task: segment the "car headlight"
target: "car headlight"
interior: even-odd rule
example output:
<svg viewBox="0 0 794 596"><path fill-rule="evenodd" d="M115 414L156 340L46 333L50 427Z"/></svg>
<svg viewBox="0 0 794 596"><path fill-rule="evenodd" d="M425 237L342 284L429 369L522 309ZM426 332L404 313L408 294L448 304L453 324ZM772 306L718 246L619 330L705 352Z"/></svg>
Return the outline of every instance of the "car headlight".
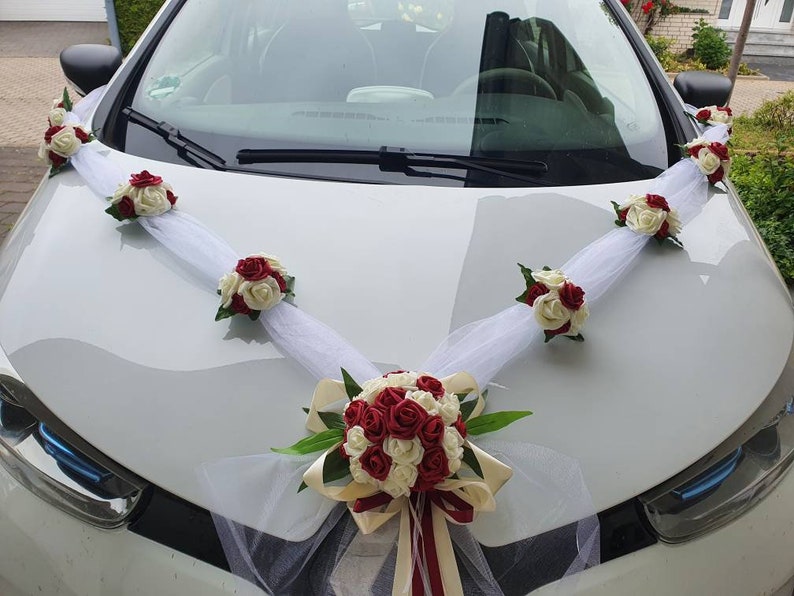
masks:
<svg viewBox="0 0 794 596"><path fill-rule="evenodd" d="M119 527L126 521L141 498L145 483L83 443L80 449L74 445L79 441L65 439L66 427L49 412L20 380L8 374L0 374L0 464L23 486L50 504L84 521L103 528ZM2 365L3 372L10 372L7 362ZM93 458L86 451L92 451Z"/></svg>
<svg viewBox="0 0 794 596"><path fill-rule="evenodd" d="M791 387L794 370L791 357L788 365L772 393L758 413L764 416L765 423L748 422L754 424L751 432L737 433L699 465L694 466L662 485L639 497L649 521L661 540L672 543L687 541L726 524L748 510L770 492L794 463L794 400ZM770 419L769 404L776 407Z"/></svg>

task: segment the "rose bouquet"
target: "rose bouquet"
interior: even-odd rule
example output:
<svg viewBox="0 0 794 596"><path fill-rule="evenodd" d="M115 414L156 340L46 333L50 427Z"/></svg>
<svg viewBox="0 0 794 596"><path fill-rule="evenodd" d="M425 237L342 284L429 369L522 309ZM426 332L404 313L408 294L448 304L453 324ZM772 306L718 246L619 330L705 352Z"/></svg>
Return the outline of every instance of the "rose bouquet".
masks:
<svg viewBox="0 0 794 596"><path fill-rule="evenodd" d="M697 123L704 125L714 125L723 124L729 127L729 134L731 134L731 128L733 121L733 115L730 107L725 107L714 105L699 109L693 116L689 114Z"/></svg>
<svg viewBox="0 0 794 596"><path fill-rule="evenodd" d="M701 173L707 176L708 180L711 184L716 184L729 174L730 167L730 158L727 146L718 142L710 142L702 138L698 138L683 146L682 148L686 156L690 157L697 166Z"/></svg>
<svg viewBox="0 0 794 596"><path fill-rule="evenodd" d="M294 278L290 276L277 258L263 253L259 253L239 260L235 270L225 275L220 279L217 292L221 297L221 303L214 319L218 321L239 314L246 315L253 320L257 320L262 312L272 308L287 296L293 296Z"/></svg>
<svg viewBox="0 0 794 596"><path fill-rule="evenodd" d="M654 237L660 244L668 240L677 246L683 247L677 237L681 229L681 223L676 210L671 208L665 198L659 195L651 194L644 195L631 195L628 201L621 204L611 201L618 219L614 222L620 227L627 227L638 234Z"/></svg>
<svg viewBox="0 0 794 596"><path fill-rule="evenodd" d="M584 339L580 332L589 314L589 308L584 297L585 291L568 279L562 271L546 267L538 271L533 271L518 263L527 285L527 290L515 299L519 302L524 303L533 308L535 319L544 332L546 343L560 334L576 341L583 341Z"/></svg>
<svg viewBox="0 0 794 596"><path fill-rule="evenodd" d="M94 135L83 127L67 122L67 115L74 107L65 87L62 98L54 100L53 106L48 115L48 127L39 146L38 157L50 167L50 176L54 176L66 166L70 157L79 151L83 144L89 143L95 139Z"/></svg>
<svg viewBox="0 0 794 596"><path fill-rule="evenodd" d="M473 522L476 512L495 509L494 495L513 474L510 469L470 443L468 437L495 431L531 414L527 411L481 414L486 403L473 378L464 372L442 379L414 372L396 371L366 382L361 387L343 370L343 382L329 380L321 381L312 400L307 427L316 433L287 448L272 450L287 455L302 455L321 451L325 452L305 473L299 491L310 488L329 498L346 503L360 530L366 534L375 531L395 515L401 515L394 586L414 585L414 595L423 593L419 586L430 584L432 593L461 593L459 575L447 571L457 568L446 521L462 524ZM347 399L342 412L325 410Z"/></svg>
<svg viewBox="0 0 794 596"><path fill-rule="evenodd" d="M105 211L119 221L132 220L142 217L156 216L169 211L175 204L178 198L169 184L163 182L162 178L144 170L131 176L128 183L120 185L112 197L108 197L112 205Z"/></svg>

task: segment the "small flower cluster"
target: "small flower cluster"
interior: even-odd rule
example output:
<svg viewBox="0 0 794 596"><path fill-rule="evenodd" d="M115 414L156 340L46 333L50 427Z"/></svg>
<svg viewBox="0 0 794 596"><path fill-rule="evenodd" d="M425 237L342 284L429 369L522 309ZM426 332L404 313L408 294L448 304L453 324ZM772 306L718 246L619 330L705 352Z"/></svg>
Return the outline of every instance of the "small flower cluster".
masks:
<svg viewBox="0 0 794 596"><path fill-rule="evenodd" d="M718 142L710 142L702 138L698 138L683 146L684 153L694 161L701 173L707 176L708 180L711 184L715 184L721 181L724 177L728 175L730 168L730 159L727 146Z"/></svg>
<svg viewBox="0 0 794 596"><path fill-rule="evenodd" d="M69 158L80 150L83 144L91 142L95 138L92 133L81 126L66 122L68 113L73 107L67 92L64 88L63 98L54 100L53 106L48 115L48 126L38 150L38 157L50 167L50 175L56 175L67 163Z"/></svg>
<svg viewBox="0 0 794 596"><path fill-rule="evenodd" d="M262 311L271 309L285 297L293 295L294 278L289 275L277 258L263 253L259 253L239 260L234 271L223 276L220 280L217 293L221 296L221 304L215 317L217 321L239 314L247 315L253 320L258 319Z"/></svg>
<svg viewBox="0 0 794 596"><path fill-rule="evenodd" d="M674 3L669 0L648 0L647 2L643 3L641 7L644 14L650 14L654 13L658 10L661 16L664 17L678 12L678 8Z"/></svg>
<svg viewBox="0 0 794 596"><path fill-rule="evenodd" d="M681 246L677 236L681 229L681 224L676 210L671 208L664 196L653 194L631 195L629 199L622 204L612 202L617 218L615 222L619 227L627 227L638 234L652 236L661 243L668 239L675 244Z"/></svg>
<svg viewBox="0 0 794 596"><path fill-rule="evenodd" d="M120 185L112 197L108 197L112 205L105 211L119 221L132 220L142 216L146 217L160 215L168 211L175 205L177 198L169 184L163 182L162 178L144 170L139 173L131 175L128 183Z"/></svg>
<svg viewBox="0 0 794 596"><path fill-rule="evenodd" d="M724 107L713 105L701 109L696 113L694 117L697 122L704 125L712 125L723 124L729 126L729 135L732 131L731 127L733 122L733 115L730 107Z"/></svg>
<svg viewBox="0 0 794 596"><path fill-rule="evenodd" d="M527 290L517 300L533 308L536 321L544 331L546 343L560 334L578 341L584 340L580 332L589 314L589 308L584 298L585 294L584 290L576 285L559 270L552 270L547 267L539 271L533 271L519 264L527 285Z"/></svg>
<svg viewBox="0 0 794 596"><path fill-rule="evenodd" d="M348 462L351 476L355 482L374 486L393 497L407 496L412 492L423 492L432 490L460 469L463 457L467 429L460 412L460 402L457 396L446 391L441 381L431 376L405 371L397 371L364 383L359 394L346 405L343 416L345 426L344 441L340 447L340 453Z"/></svg>

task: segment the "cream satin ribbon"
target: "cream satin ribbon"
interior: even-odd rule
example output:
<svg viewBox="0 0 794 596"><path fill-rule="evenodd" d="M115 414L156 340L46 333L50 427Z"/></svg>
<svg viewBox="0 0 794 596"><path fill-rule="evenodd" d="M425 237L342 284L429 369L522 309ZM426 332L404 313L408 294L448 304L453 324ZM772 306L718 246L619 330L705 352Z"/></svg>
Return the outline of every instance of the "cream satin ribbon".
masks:
<svg viewBox="0 0 794 596"><path fill-rule="evenodd" d="M409 497L399 497L368 511L356 512L354 506L358 500L368 498L381 492L375 487L352 481L344 486L327 486L323 480L323 471L326 455L338 449L338 445L327 450L305 473L303 479L308 487L332 500L346 502L349 510L360 531L365 534L374 532L397 514L401 514L396 567L392 595L413 595L412 580L417 558L414 552L414 544L423 511L415 511ZM483 477L473 476L446 480L437 486L436 492L446 493L464 502L474 513L495 510L495 495L513 474L511 469L466 440L464 445L472 450L482 470ZM433 536L445 594L464 595L446 522L461 524L435 503L428 502L425 506L431 507ZM310 431L318 433L328 429L317 413L332 404L348 398L343 382L325 379L318 384L313 397L306 425ZM475 418L482 413L485 403L475 380L466 373L458 373L440 380L448 392L459 394L477 393L477 403L469 419ZM414 531L410 530L414 518Z"/></svg>

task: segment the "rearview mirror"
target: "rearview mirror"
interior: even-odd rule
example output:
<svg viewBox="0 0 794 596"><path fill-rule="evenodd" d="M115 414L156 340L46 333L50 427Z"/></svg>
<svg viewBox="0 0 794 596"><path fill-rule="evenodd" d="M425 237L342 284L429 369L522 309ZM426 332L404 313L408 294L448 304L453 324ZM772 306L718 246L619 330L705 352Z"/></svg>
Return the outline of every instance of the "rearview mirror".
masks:
<svg viewBox="0 0 794 596"><path fill-rule="evenodd" d="M686 103L696 107L700 107L712 105L724 106L729 99L732 87L730 79L718 73L702 71L690 71L679 73L674 80L674 86L684 101Z"/></svg>
<svg viewBox="0 0 794 596"><path fill-rule="evenodd" d="M93 90L108 83L115 72L121 64L122 60L121 51L111 46L95 44L79 44L65 48L60 54L60 61L62 69L66 77L75 88L79 94L84 96Z"/></svg>

